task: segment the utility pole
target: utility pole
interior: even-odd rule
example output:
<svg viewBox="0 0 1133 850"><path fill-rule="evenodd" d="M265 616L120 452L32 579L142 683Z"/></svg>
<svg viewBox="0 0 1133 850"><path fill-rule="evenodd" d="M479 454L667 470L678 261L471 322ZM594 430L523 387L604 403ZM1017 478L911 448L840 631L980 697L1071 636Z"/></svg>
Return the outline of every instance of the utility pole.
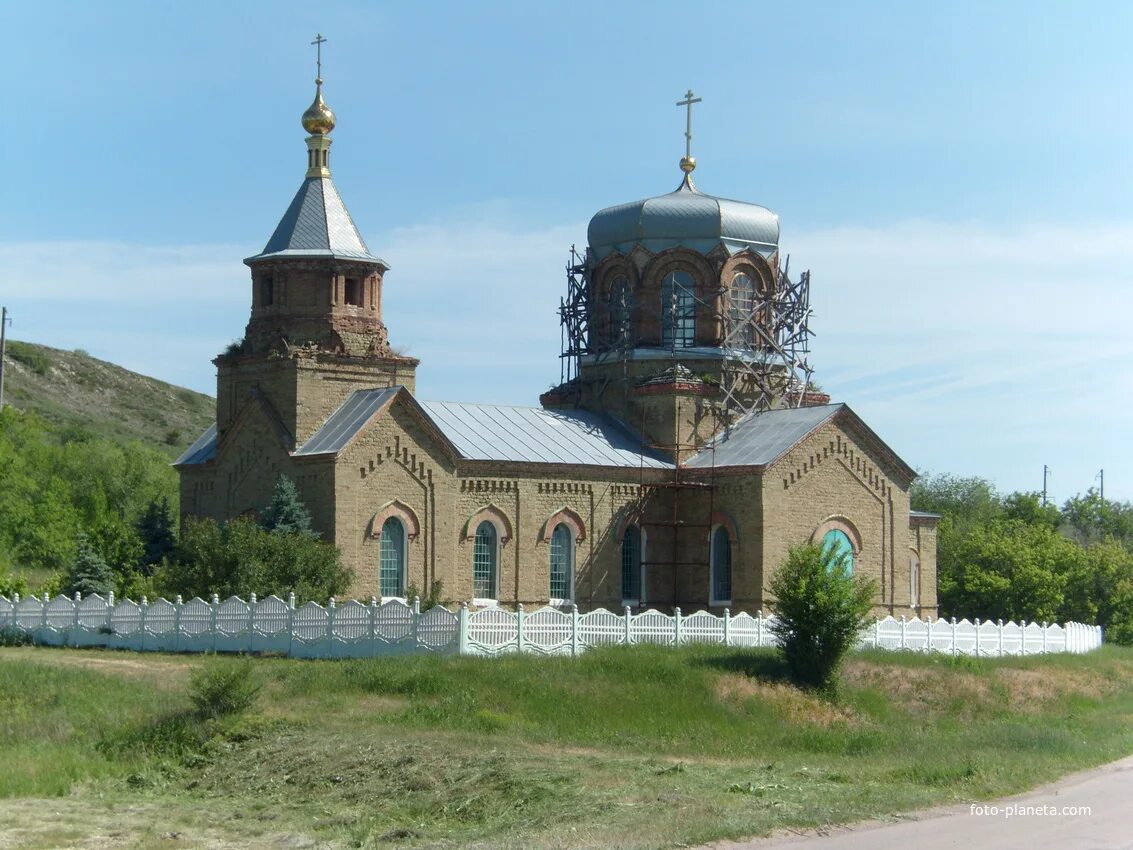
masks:
<svg viewBox="0 0 1133 850"><path fill-rule="evenodd" d="M1047 485L1049 473L1049 467L1044 463L1043 470L1042 504L1043 508L1047 506L1047 496L1048 490Z"/></svg>
<svg viewBox="0 0 1133 850"><path fill-rule="evenodd" d="M1099 494L1100 499L1104 504L1104 468L1099 471L1098 477L1100 483Z"/></svg>
<svg viewBox="0 0 1133 850"><path fill-rule="evenodd" d="M4 400L4 387L5 369L4 362L6 354L6 326L11 321L8 316L7 308L0 308L0 410L3 410Z"/></svg>

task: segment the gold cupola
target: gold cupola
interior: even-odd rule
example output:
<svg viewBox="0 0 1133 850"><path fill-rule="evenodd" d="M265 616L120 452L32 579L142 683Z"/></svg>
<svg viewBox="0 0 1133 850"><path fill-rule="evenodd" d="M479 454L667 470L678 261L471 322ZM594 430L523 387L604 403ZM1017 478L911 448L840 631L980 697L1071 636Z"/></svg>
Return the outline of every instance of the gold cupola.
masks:
<svg viewBox="0 0 1133 850"><path fill-rule="evenodd" d="M302 115L302 125L307 132L313 135L325 135L330 133L336 125L336 119L334 113L325 103L322 95L321 88L323 82L321 78L316 78L316 92L314 100L311 105Z"/></svg>

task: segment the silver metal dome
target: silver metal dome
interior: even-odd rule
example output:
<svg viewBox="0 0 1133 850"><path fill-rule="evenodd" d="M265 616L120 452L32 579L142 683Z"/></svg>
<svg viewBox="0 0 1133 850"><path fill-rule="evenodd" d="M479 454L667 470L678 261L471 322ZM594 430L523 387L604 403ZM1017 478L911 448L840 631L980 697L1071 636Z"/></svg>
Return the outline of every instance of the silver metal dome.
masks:
<svg viewBox="0 0 1133 850"><path fill-rule="evenodd" d="M705 254L721 242L730 253L752 248L766 257L777 249L780 231L778 215L760 205L715 197L699 192L687 178L677 190L665 195L606 208L594 215L588 226L588 245L598 260L615 251L626 253L639 244L653 253L680 246Z"/></svg>

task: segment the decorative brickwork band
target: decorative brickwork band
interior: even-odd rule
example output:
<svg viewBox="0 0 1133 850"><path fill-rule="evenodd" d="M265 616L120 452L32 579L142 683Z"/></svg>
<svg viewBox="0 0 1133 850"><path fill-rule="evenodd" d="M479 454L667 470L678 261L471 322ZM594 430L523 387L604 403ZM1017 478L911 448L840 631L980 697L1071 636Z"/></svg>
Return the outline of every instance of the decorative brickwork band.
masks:
<svg viewBox="0 0 1133 850"><path fill-rule="evenodd" d="M550 517L544 524L540 537L543 543L550 543L553 532L559 523L565 524L571 529L574 542L579 543L586 539L585 525L577 513L569 508L563 507Z"/></svg>
<svg viewBox="0 0 1133 850"><path fill-rule="evenodd" d="M488 504L480 508L471 515L464 525L461 536L462 541L468 541L475 537L477 527L484 519L490 522L496 527L497 535L501 545L506 544L513 536L512 525L506 514L493 504Z"/></svg>
<svg viewBox="0 0 1133 850"><path fill-rule="evenodd" d="M383 526L386 520L392 517L398 518L405 526L407 539L413 542L420 532L420 525L416 513L408 506L398 500L392 500L381 507L371 521L369 530L370 536L376 538L381 536Z"/></svg>

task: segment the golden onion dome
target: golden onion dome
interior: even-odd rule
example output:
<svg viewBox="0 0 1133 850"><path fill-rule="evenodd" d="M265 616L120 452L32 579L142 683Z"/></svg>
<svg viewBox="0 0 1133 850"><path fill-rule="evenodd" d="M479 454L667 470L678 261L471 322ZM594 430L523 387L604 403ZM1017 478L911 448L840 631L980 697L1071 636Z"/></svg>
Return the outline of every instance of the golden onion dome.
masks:
<svg viewBox="0 0 1133 850"><path fill-rule="evenodd" d="M336 122L334 113L324 102L321 91L322 80L317 78L315 99L311 105L302 115L302 125L307 132L313 135L322 134L328 134L334 129Z"/></svg>

